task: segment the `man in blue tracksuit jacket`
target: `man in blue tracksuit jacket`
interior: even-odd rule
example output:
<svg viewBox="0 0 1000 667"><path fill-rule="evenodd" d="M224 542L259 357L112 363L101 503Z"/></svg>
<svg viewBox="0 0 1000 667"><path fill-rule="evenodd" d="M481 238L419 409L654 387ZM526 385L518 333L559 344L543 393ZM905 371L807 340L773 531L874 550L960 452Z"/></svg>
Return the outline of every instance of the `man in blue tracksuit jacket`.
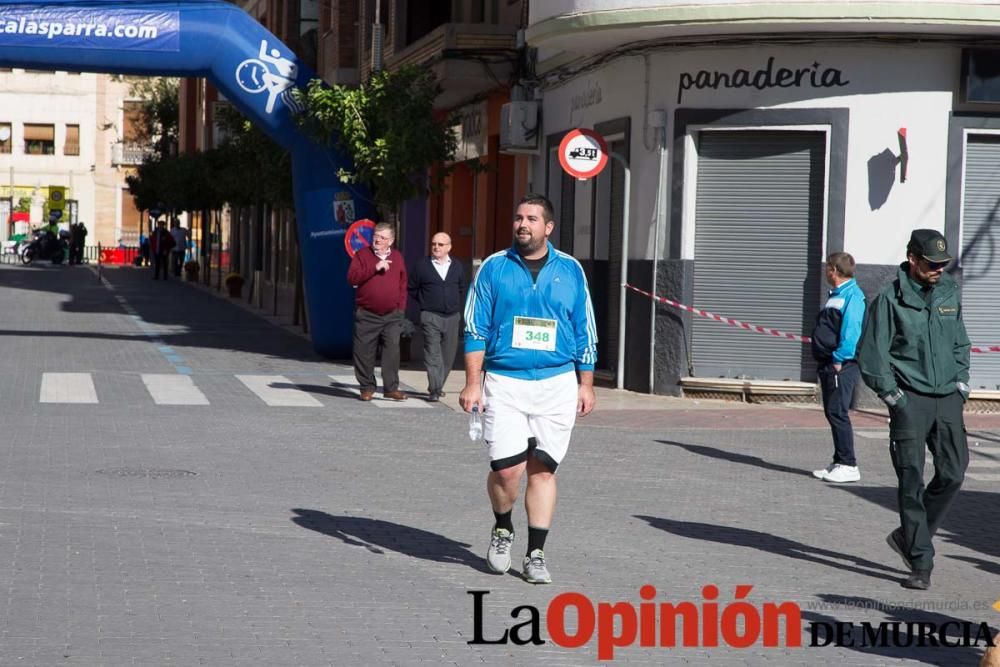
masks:
<svg viewBox="0 0 1000 667"><path fill-rule="evenodd" d="M825 481L837 483L857 482L861 478L855 455L853 433L849 412L854 391L860 378L860 370L856 360L856 348L861 335L865 311L865 296L854 279L855 261L849 253L837 252L828 256L826 264L826 279L833 288L825 305L818 315L812 338L812 353L819 365L818 370L821 385L825 415L831 427L834 445L833 463L823 469L813 471L813 476Z"/></svg>
<svg viewBox="0 0 1000 667"><path fill-rule="evenodd" d="M596 360L596 326L587 282L582 267L574 258L555 249L548 240L555 225L552 204L542 195L528 194L518 204L513 223L514 242L511 248L486 258L470 290L465 307L466 333L465 353L466 383L459 400L465 411L479 410L483 417L483 435L489 450L491 468L486 483L495 519L487 556L488 567L496 573L505 573L511 565L510 549L514 538L512 511L525 470L528 475L525 503L528 519L528 546L522 565L523 578L533 584L551 583L543 550L556 502L556 470L566 453L576 416L587 416L594 407L593 371Z"/></svg>

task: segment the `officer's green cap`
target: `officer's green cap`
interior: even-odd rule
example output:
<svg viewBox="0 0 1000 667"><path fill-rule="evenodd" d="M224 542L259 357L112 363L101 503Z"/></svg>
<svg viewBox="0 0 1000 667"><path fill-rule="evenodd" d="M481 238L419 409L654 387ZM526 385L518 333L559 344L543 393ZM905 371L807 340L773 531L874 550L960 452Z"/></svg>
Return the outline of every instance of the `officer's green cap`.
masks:
<svg viewBox="0 0 1000 667"><path fill-rule="evenodd" d="M947 252L947 242L940 232L932 229L917 229L912 232L907 248L907 252L922 257L931 262L945 262L950 261L954 258Z"/></svg>

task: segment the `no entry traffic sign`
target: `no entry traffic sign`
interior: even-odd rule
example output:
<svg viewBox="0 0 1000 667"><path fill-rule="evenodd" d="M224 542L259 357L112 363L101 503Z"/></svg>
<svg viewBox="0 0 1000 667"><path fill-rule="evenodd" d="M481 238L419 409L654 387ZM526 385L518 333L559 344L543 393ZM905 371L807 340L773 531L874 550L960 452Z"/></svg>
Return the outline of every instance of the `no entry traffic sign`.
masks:
<svg viewBox="0 0 1000 667"><path fill-rule="evenodd" d="M559 145L559 158L561 166L568 174L582 180L590 179L601 173L608 161L608 151L606 143L602 136L592 130L579 128L568 132Z"/></svg>
<svg viewBox="0 0 1000 667"><path fill-rule="evenodd" d="M351 224L346 233L344 241L345 245L345 250L352 259L356 252L371 245L376 223L368 219L360 219Z"/></svg>

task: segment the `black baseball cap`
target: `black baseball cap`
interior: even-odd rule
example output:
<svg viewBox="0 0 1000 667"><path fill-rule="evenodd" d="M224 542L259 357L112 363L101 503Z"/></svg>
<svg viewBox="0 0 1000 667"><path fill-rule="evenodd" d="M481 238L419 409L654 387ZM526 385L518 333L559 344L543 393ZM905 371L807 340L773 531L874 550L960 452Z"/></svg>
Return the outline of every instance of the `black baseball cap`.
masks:
<svg viewBox="0 0 1000 667"><path fill-rule="evenodd" d="M932 229L917 229L912 232L907 248L907 252L922 257L931 262L939 263L951 261L953 257L947 252L947 242L941 233Z"/></svg>

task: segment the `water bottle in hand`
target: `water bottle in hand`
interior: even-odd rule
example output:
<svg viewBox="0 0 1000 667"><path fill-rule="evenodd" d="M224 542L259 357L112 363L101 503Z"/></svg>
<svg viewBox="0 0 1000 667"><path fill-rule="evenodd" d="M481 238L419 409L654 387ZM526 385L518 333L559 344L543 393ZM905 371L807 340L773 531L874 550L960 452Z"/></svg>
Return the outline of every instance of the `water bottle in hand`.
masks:
<svg viewBox="0 0 1000 667"><path fill-rule="evenodd" d="M478 405L474 405L471 411L469 421L469 434L470 440L475 441L481 439L483 432L483 428Z"/></svg>

